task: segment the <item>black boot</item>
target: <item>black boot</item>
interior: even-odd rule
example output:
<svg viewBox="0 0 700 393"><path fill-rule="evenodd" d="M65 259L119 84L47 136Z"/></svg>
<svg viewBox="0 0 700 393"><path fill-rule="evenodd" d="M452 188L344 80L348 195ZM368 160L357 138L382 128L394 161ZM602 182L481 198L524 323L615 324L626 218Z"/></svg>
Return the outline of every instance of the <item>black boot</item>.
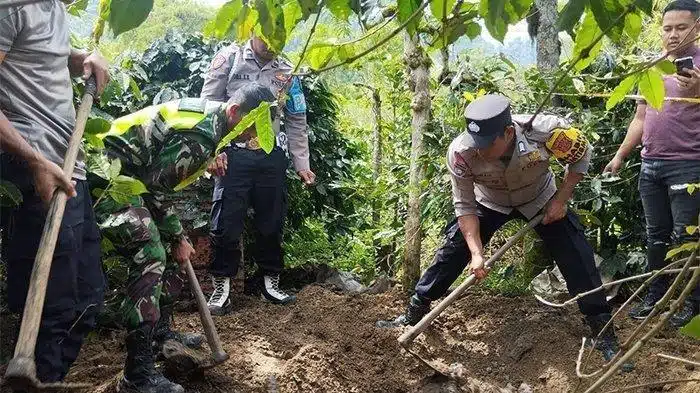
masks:
<svg viewBox="0 0 700 393"><path fill-rule="evenodd" d="M591 329L592 335L591 339L595 339L600 333L600 338L595 343L595 348L601 352L606 361L610 361L619 350L619 344L614 330L614 326L612 323L601 335L600 332L611 319L611 314L602 314L585 317L587 323ZM635 366L631 363L627 362L622 365L622 371L629 372L633 370Z"/></svg>
<svg viewBox="0 0 700 393"><path fill-rule="evenodd" d="M411 297L408 305L405 314L398 316L396 319L387 321L383 320L376 323L377 327L384 328L391 328L405 326L409 325L414 326L430 311L430 299L422 297L416 294Z"/></svg>
<svg viewBox="0 0 700 393"><path fill-rule="evenodd" d="M631 309L628 314L630 318L643 320L651 313L656 304L660 299L660 297L654 294L651 291L646 294L642 300L642 302Z"/></svg>
<svg viewBox="0 0 700 393"><path fill-rule="evenodd" d="M682 327L688 323L699 313L699 309L698 305L694 300L686 299L683 304L669 320L669 322L673 327L678 328Z"/></svg>
<svg viewBox="0 0 700 393"><path fill-rule="evenodd" d="M184 393L183 387L168 380L159 372L155 368L152 347L152 326L144 325L128 333L126 338L127 356L124 371L124 377L118 382L117 391L120 393Z"/></svg>
<svg viewBox="0 0 700 393"><path fill-rule="evenodd" d="M168 305L166 306L161 306L161 316L156 325L154 333L154 339L160 348L165 341L170 340L175 340L190 348L199 349L204 341L204 335L193 333L182 333L173 331L171 327L173 316L173 305Z"/></svg>

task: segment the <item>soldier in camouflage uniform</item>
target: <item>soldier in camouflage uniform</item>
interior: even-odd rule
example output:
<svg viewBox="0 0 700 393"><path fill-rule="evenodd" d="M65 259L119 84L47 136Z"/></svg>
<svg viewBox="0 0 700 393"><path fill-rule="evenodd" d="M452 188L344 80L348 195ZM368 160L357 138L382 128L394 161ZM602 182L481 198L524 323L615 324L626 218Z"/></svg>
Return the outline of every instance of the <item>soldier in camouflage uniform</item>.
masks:
<svg viewBox="0 0 700 393"><path fill-rule="evenodd" d="M150 107L115 120L107 133L97 136L104 140L106 154L111 158L120 160L122 164L121 174L138 179L146 185L148 192L142 196L126 196L118 201L108 196L103 196L95 209L103 236L111 241L119 253L127 258L129 265L129 280L126 297L121 306L122 319L129 332L126 339L127 355L123 379L119 382L119 392L184 392L183 387L168 380L154 368L152 341L162 344L166 339L174 339L190 347L199 347L203 341L202 335L176 333L170 329L172 301L183 288L184 280L180 277L178 266L168 258L166 248L169 244L173 260L182 265L195 253L173 209L165 201L165 196L184 188L204 172L208 163L214 156L218 143L245 115L264 101L273 102L274 97L267 88L253 83L233 94L228 103L188 98ZM93 189L105 189L108 182L98 180L91 185ZM255 124L245 131L255 132Z"/></svg>

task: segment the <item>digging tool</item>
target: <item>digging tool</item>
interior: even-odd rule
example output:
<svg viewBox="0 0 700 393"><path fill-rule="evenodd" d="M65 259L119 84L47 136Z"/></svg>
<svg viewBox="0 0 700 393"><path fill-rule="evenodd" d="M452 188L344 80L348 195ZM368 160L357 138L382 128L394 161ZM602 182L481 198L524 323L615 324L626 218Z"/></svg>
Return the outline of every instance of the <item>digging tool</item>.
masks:
<svg viewBox="0 0 700 393"><path fill-rule="evenodd" d="M93 386L88 384L46 383L39 381L36 375L36 367L34 356L53 256L67 200L67 195L63 190L57 189L51 201L32 271L19 334L13 359L8 364L3 382L15 390L28 390L32 391L58 388L65 389L83 388ZM96 83L93 76L87 80L82 101L77 113L75 127L70 139L63 165L63 172L71 178L80 147L86 122L96 95Z"/></svg>
<svg viewBox="0 0 700 393"><path fill-rule="evenodd" d="M201 322L204 329L208 344L212 353L208 359L202 356L201 352L190 349L178 342L170 340L163 345L163 355L167 359L177 373L186 373L194 369L201 370L211 368L225 362L229 359L229 355L224 351L205 298L198 281L190 261L188 260L185 265L186 273L194 296L196 300Z"/></svg>
<svg viewBox="0 0 700 393"><path fill-rule="evenodd" d="M456 364L448 365L442 362L436 361L428 361L411 349L411 345L416 338L429 327L434 320L449 306L462 296L465 291L477 282L477 278L474 274L470 274L465 281L461 284L436 306L415 325L401 335L398 339L399 343L409 352L416 357L423 363L432 368L439 373L449 377L460 373L460 365ZM542 213L531 220L514 235L485 262L485 268L489 268L502 257L504 253L508 250L530 230L540 223L543 218Z"/></svg>

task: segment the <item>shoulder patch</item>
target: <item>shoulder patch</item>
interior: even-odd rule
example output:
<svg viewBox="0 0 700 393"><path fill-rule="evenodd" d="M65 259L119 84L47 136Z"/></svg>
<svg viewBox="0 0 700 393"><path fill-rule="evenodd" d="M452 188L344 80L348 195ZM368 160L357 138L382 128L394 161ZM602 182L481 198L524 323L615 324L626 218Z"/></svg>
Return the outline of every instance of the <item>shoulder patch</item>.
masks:
<svg viewBox="0 0 700 393"><path fill-rule="evenodd" d="M583 158L588 147L588 142L583 134L578 129L572 128L565 129L561 128L555 128L550 134L546 144L547 149L552 152L555 157L562 162L567 164L571 164L576 162Z"/></svg>
<svg viewBox="0 0 700 393"><path fill-rule="evenodd" d="M223 54L219 53L214 58L211 65L210 71L214 71L219 69L226 62L226 58Z"/></svg>
<svg viewBox="0 0 700 393"><path fill-rule="evenodd" d="M290 87L288 91L288 98L286 104L286 108L289 113L294 114L300 114L306 112L306 108L307 109L304 95L301 83L298 77L292 77L292 82Z"/></svg>

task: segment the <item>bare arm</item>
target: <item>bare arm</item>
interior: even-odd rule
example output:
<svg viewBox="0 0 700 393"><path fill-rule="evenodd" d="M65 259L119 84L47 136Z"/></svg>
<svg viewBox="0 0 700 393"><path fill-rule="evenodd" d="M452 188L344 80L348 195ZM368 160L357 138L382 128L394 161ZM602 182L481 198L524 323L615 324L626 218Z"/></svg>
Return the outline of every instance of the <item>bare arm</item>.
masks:
<svg viewBox="0 0 700 393"><path fill-rule="evenodd" d="M477 278L482 279L488 274L484 268L483 249L483 245L480 233L480 225L478 216L473 214L458 217L458 222L460 230L466 242L471 255L471 269Z"/></svg>
<svg viewBox="0 0 700 393"><path fill-rule="evenodd" d="M635 148L641 144L646 110L646 104L638 104L635 116L629 125L627 133L623 141L616 154L619 158L624 160L631 152Z"/></svg>

